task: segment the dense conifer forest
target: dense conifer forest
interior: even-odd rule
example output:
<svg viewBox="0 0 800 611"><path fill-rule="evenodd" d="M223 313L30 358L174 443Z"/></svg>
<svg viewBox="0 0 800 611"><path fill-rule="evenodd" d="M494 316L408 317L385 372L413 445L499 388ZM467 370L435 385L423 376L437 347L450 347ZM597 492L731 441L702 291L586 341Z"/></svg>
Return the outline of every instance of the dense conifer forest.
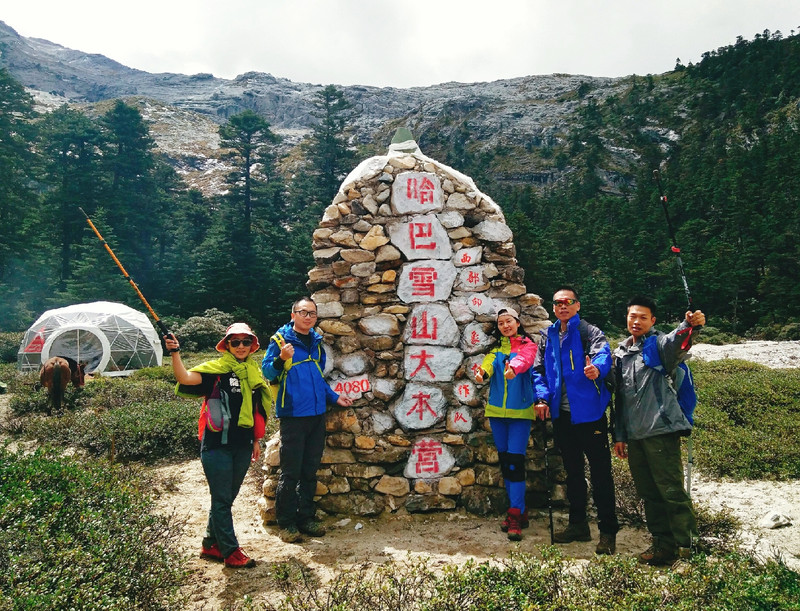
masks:
<svg viewBox="0 0 800 611"><path fill-rule="evenodd" d="M584 315L598 325L622 327L625 300L634 293L650 293L660 301L664 322L678 319L687 306L653 172L659 170L695 306L703 309L720 330L771 338L800 339L800 125L800 37L766 32L705 54L701 61L661 75L630 76L622 94L594 100L591 89L579 90L580 117L564 141L487 149L471 136L468 122L456 130L415 134L424 152L467 174L502 207L515 236L518 257L529 289L547 298L563 282L580 289ZM342 179L360 158L385 152L385 145L355 149L348 145L348 124L355 111L338 88L328 85L316 98L318 124L309 138L294 150L294 171L284 172L278 138L265 119L249 111L231 117L219 130L227 160L232 166L225 195L210 197L188 188L158 150L138 109L119 100L92 116L66 106L46 115L36 114L32 99L7 71L0 70L0 313L3 331L23 330L47 307L104 299L141 305L78 211L78 205L89 213L124 265L162 317L182 319L216 307L267 332L284 320L291 300L305 292L306 271L312 267L311 234ZM502 179L502 170L526 157L562 170L564 178L544 184L514 184Z"/></svg>

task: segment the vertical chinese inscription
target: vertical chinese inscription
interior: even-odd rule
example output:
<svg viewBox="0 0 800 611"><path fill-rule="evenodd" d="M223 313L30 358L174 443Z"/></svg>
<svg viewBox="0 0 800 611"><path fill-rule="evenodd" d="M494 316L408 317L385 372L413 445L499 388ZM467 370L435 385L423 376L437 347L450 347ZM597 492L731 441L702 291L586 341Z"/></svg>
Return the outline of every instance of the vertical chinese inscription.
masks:
<svg viewBox="0 0 800 611"><path fill-rule="evenodd" d="M392 194L391 198L393 211L397 214L408 214L434 212L442 209L444 200L440 179L434 174L423 172L404 172L397 176L392 185Z"/></svg>

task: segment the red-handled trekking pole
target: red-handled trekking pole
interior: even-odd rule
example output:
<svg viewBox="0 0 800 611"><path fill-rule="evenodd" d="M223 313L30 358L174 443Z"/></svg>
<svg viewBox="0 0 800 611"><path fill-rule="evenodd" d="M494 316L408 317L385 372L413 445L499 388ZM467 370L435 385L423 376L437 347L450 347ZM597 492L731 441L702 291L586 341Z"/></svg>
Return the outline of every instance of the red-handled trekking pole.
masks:
<svg viewBox="0 0 800 611"><path fill-rule="evenodd" d="M658 170L654 170L653 175L658 187L659 195L659 199L662 205L665 215L670 236L672 243L671 250L675 255L682 281L687 301L688 311L693 311L693 307L692 300L681 257L681 251L677 243L674 230L671 223L667 205L667 198L663 190L660 178L660 174ZM693 440L690 434L687 443L687 463L685 473L685 487L687 495L691 496L691 474L693 466Z"/></svg>
<svg viewBox="0 0 800 611"><path fill-rule="evenodd" d="M108 244L98 230L89 217L81 207L78 208L85 217L88 224L105 248L122 273L125 278L130 284L155 321L163 336L175 337L167 327L160 319L146 299L135 282L127 272ZM174 349L170 352L178 350Z"/></svg>

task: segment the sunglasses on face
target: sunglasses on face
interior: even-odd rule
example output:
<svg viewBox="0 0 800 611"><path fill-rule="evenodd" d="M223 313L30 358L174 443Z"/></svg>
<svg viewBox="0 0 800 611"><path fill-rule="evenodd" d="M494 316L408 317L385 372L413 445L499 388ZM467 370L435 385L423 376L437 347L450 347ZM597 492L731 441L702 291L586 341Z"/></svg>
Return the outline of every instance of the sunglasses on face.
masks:
<svg viewBox="0 0 800 611"><path fill-rule="evenodd" d="M227 341L231 347L236 348L240 346L240 344L246 347L250 347L253 341L251 338L247 338L243 339L232 339Z"/></svg>
<svg viewBox="0 0 800 611"><path fill-rule="evenodd" d="M306 318L313 318L317 317L317 311L296 310L293 312L301 317Z"/></svg>
<svg viewBox="0 0 800 611"><path fill-rule="evenodd" d="M571 306L577 303L578 301L577 299L573 299L569 298L571 299L564 299L554 300L553 302L554 306Z"/></svg>

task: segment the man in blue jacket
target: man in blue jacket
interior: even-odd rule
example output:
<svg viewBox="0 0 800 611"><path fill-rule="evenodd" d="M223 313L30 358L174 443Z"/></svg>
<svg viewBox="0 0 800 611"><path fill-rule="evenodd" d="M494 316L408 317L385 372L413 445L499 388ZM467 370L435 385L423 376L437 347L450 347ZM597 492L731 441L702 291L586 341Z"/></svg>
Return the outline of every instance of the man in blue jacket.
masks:
<svg viewBox="0 0 800 611"><path fill-rule="evenodd" d="M569 522L566 528L554 533L554 542L591 541L591 535L587 515L587 488L584 472L584 455L589 463L593 498L597 510L600 535L596 554L614 554L616 549L616 536L619 526L615 511L615 499L606 414L611 395L604 382L612 366L610 347L601 329L580 320L580 301L574 287L564 286L555 291L553 300L556 322L548 328L534 362L533 373L537 401L536 406L537 415L544 420L549 416L553 418L554 436L560 450L567 475L567 496L569 503Z"/></svg>
<svg viewBox="0 0 800 611"><path fill-rule="evenodd" d="M280 422L280 475L276 495L276 515L281 539L286 542L299 542L302 538L301 533L311 536L324 536L324 526L317 520L313 498L316 492L317 476L324 448L326 434L325 417L327 402L349 407L353 403L349 398L336 394L322 377L327 355L322 346L322 336L313 329L317 320L316 302L305 296L292 305L291 322L281 327L271 338L262 363L262 373L271 383L279 383L276 401L276 414Z"/></svg>

